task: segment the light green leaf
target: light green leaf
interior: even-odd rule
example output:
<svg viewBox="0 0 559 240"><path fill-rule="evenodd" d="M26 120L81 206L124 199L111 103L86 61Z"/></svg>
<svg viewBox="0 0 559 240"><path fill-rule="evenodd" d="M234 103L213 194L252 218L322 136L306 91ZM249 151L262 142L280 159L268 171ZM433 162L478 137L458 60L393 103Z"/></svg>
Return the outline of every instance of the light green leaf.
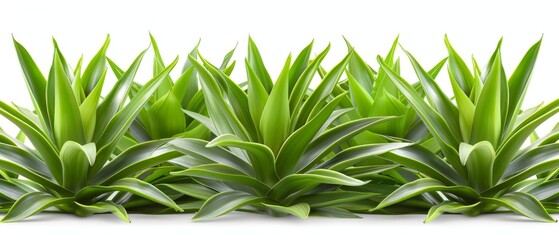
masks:
<svg viewBox="0 0 559 240"><path fill-rule="evenodd" d="M365 118L351 121L337 126L323 133L310 142L300 160L299 160L295 170L298 172L305 171L321 160L335 148L339 147L340 144L351 139L352 138L370 127L387 121L394 118L388 117L373 117L371 118Z"/></svg>
<svg viewBox="0 0 559 240"><path fill-rule="evenodd" d="M515 123L515 119L519 112L522 105L523 100L529 84L531 75L534 68L537 56L541 45L542 39L541 39L529 49L511 76L508 82L509 86L509 106L507 116L507 120L505 123L507 128L507 132L512 129Z"/></svg>
<svg viewBox="0 0 559 240"><path fill-rule="evenodd" d="M34 105L40 120L48 133L52 133L52 126L49 117L47 108L46 95L46 80L45 78L28 52L20 43L13 39L14 44L26 83L31 99Z"/></svg>
<svg viewBox="0 0 559 240"><path fill-rule="evenodd" d="M208 199L202 206L193 218L193 220L200 221L205 220L209 220L220 216L245 206L250 205L255 205L263 202L265 200L263 198L251 195L243 192L237 191L230 191L217 194Z"/></svg>
<svg viewBox="0 0 559 240"><path fill-rule="evenodd" d="M501 88L506 86L501 86L501 61L500 54L498 53L492 67L492 70L489 74L484 85L480 98L477 103L473 120L470 142L475 143L485 140L490 142L496 149L500 142L502 129L501 102Z"/></svg>
<svg viewBox="0 0 559 240"><path fill-rule="evenodd" d="M306 173L289 175L283 178L276 184L272 188L268 193L268 197L281 202L291 198L294 199L299 196L300 196L321 184L327 184L347 186L360 186L365 184L368 182L356 179L335 171L324 169L316 169Z"/></svg>
<svg viewBox="0 0 559 240"><path fill-rule="evenodd" d="M474 145L470 145L466 143L460 143L460 156L462 163L466 166L468 173L468 178L469 186L473 186L473 188L480 192L490 188L493 184L492 185L493 164L495 157L495 152L492 145L487 141L481 141Z"/></svg>
<svg viewBox="0 0 559 240"><path fill-rule="evenodd" d="M448 186L437 180L428 178L423 178L405 184L400 187L390 194L379 203L375 208L370 210L372 212L398 203L424 193L431 192L440 191L453 193L461 197L470 198L474 199L480 196L472 188L465 186Z"/></svg>
<svg viewBox="0 0 559 240"><path fill-rule="evenodd" d="M367 90L362 87L352 75L348 73L349 88L354 105L361 117L368 117L370 112L373 105L374 100L367 91Z"/></svg>
<svg viewBox="0 0 559 240"><path fill-rule="evenodd" d="M314 40L304 48L298 55L290 68L289 75L289 92L291 93L299 78L307 67L309 63L310 56L312 51L313 43L314 45Z"/></svg>
<svg viewBox="0 0 559 240"><path fill-rule="evenodd" d="M429 209L428 215L424 222L427 223L433 220L439 216L445 213L458 213L463 214L469 216L475 216L481 214L480 207L480 202L473 204L469 205L465 205L455 202L445 201Z"/></svg>
<svg viewBox="0 0 559 240"><path fill-rule="evenodd" d="M444 40L448 51L449 56L448 61L448 65L449 71L465 94L469 96L473 86L473 78L472 74L468 68L464 61L454 49L451 45L446 35Z"/></svg>
<svg viewBox="0 0 559 240"><path fill-rule="evenodd" d="M251 37L249 37L248 44L248 61L250 65L256 73L262 84L267 91L271 93L273 86L272 80L263 62L262 58L258 49Z"/></svg>
<svg viewBox="0 0 559 240"><path fill-rule="evenodd" d="M120 205L117 205L110 201L105 201L101 202L98 202L91 205L86 205L79 203L75 202L76 207L77 205L76 214L83 216L86 216L99 213L105 213L109 212L126 222L130 222L128 215L124 207Z"/></svg>
<svg viewBox="0 0 559 240"><path fill-rule="evenodd" d="M229 134L225 134L217 137L207 144L208 147L234 147L239 148L245 150L249 157L249 160L258 180L262 181L266 183L271 183L277 181L277 178L274 166L275 164L275 160L274 155L271 149L265 145L257 143L243 141L237 137Z"/></svg>
<svg viewBox="0 0 559 240"><path fill-rule="evenodd" d="M141 197L160 204L171 208L182 213L182 209L170 198L158 189L152 185L141 180L133 178L123 178L114 182L109 185L103 186L88 186L80 190L76 195L76 199L81 202L86 201L86 202L100 195L113 192L118 191L128 192Z"/></svg>
<svg viewBox="0 0 559 240"><path fill-rule="evenodd" d="M98 140L106 127L111 120L115 115L123 106L137 71L142 60L147 50L144 50L139 54L129 68L122 75L115 84L108 94L103 100L97 109L97 118L95 122L96 126L95 129L96 129L93 140ZM114 73L118 76L117 72Z"/></svg>
<svg viewBox="0 0 559 240"><path fill-rule="evenodd" d="M93 90L103 76L106 69L106 59L105 55L110 42L110 38L108 34L103 45L96 55L92 59L84 71L83 75L81 77L85 96L88 96Z"/></svg>
<svg viewBox="0 0 559 240"><path fill-rule="evenodd" d="M210 148L206 147L209 142L202 140L181 138L183 139L175 139L169 142L167 146L172 149L181 153L189 155L195 159L204 161L209 163L213 162L222 164L227 165L236 169L250 176L255 176L254 170L251 165L244 160L240 158L232 153L220 147Z"/></svg>
<svg viewBox="0 0 559 240"><path fill-rule="evenodd" d="M283 206L279 205L267 204L263 203L263 205L272 210L278 212L286 214L288 214L304 219L308 218L310 211L310 207L308 204L304 203L300 203L289 206Z"/></svg>
<svg viewBox="0 0 559 240"><path fill-rule="evenodd" d="M84 130L84 137L86 142L90 142L93 138L95 131L96 122L97 116L97 107L98 107L104 82L106 71L104 71L100 79L95 87L91 93L84 100L79 107L82 123Z"/></svg>
<svg viewBox="0 0 559 240"><path fill-rule="evenodd" d="M170 173L173 175L180 176L184 176L197 177L215 180L217 181L235 183L245 185L257 190L259 194L265 194L270 188L265 184L252 177L248 176L240 171L226 165L221 164L217 163L209 164L196 166L182 171Z"/></svg>
<svg viewBox="0 0 559 240"><path fill-rule="evenodd" d="M71 141L67 141L61 149L60 158L62 163L63 181L63 186L71 191L76 192L87 184L87 176L89 168L94 164L96 151L95 143L90 143L83 146L81 144Z"/></svg>
<svg viewBox="0 0 559 240"><path fill-rule="evenodd" d="M317 56L302 73L291 90L289 96L290 108L292 111L292 113L297 113L302 106L303 100L305 95L314 76L319 68L321 63L324 59L330 48L330 44L321 52ZM298 119L294 118L292 120L292 131L295 125L293 123ZM292 116L295 117L295 115Z"/></svg>
<svg viewBox="0 0 559 240"><path fill-rule="evenodd" d="M540 202L533 196L529 194L521 192L513 192L504 195L498 198L481 198L486 202L500 206L511 210L532 219L543 222L557 222L554 218L550 216Z"/></svg>
<svg viewBox="0 0 559 240"><path fill-rule="evenodd" d="M444 120L435 110L425 103L422 97L418 94L414 88L396 73L387 65L386 65L382 59L378 58L378 61L382 69L386 71L387 75L407 99L420 117L441 148L441 149L447 158L447 160L461 176L466 176L465 169L461 164L457 153L455 149L458 148L459 143L447 124Z"/></svg>
<svg viewBox="0 0 559 240"><path fill-rule="evenodd" d="M130 126L139 112L157 88L161 82L170 72L176 64L179 58L176 58L161 74L151 80L142 87L135 97L133 97L127 105L119 111L116 115L112 117L108 124L99 138L96 142L98 147L100 148L97 155L98 157L94 165L90 170L90 175L98 171L102 168L116 147L119 141Z"/></svg>
<svg viewBox="0 0 559 240"><path fill-rule="evenodd" d="M8 212L0 222L6 223L19 221L42 211L50 207L73 202L73 198L58 198L46 193L38 192L33 192L24 195L15 202Z"/></svg>
<svg viewBox="0 0 559 240"><path fill-rule="evenodd" d="M459 113L458 109L453 104L450 100L444 93L435 81L433 80L434 78L425 71L419 63L409 52L404 49L404 51L410 60L425 92L432 105L434 105L437 110L446 121L455 136L461 136L459 129L460 129L458 117Z"/></svg>
<svg viewBox="0 0 559 240"><path fill-rule="evenodd" d="M186 125L186 121L184 113L182 113L182 108L180 98L179 100L171 90L155 102L155 104L148 109L149 123L149 128L151 133L151 137L154 139L168 138L185 131Z"/></svg>
<svg viewBox="0 0 559 240"><path fill-rule="evenodd" d="M263 110L259 125L264 144L268 146L274 153L278 153L283 143L289 134L290 126L290 114L288 94L289 82L289 69L291 61L291 55L289 55L275 85L272 90Z"/></svg>
<svg viewBox="0 0 559 240"><path fill-rule="evenodd" d="M62 147L66 141L74 141L80 143L85 143L84 131L81 118L79 107L70 84L70 81L64 71L64 68L60 59L60 54L58 51L54 56L54 111L53 124L54 136L58 147Z"/></svg>
<svg viewBox="0 0 559 240"><path fill-rule="evenodd" d="M260 123L260 119L268 99L268 93L264 87L256 74L252 68L246 61L245 65L246 65L248 84L248 101L250 114L252 118L254 123Z"/></svg>

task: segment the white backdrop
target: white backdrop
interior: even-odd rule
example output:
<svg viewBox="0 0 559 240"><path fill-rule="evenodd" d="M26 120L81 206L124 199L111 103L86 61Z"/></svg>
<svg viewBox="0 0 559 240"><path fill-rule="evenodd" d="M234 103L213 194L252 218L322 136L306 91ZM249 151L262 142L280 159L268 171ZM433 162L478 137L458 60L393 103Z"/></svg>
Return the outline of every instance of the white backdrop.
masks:
<svg viewBox="0 0 559 240"><path fill-rule="evenodd" d="M39 1L20 0L16 1L0 1L0 99L31 107L11 39L12 35L28 49L44 72L48 70L52 55L51 37L56 37L69 62L75 62L83 52L85 59L90 59L102 44L106 34L110 34L112 40L108 55L119 64L128 65L138 53L149 45L148 32L154 33L164 57L169 62L179 53L182 61L198 40L202 39L200 50L203 55L213 61L221 61L221 57L238 43L238 47L234 58L241 64L246 53L247 36L251 35L257 43L271 74L276 76L288 52L296 53L314 38L316 52L332 42L332 49L324 64L329 67L342 58L347 51L341 35L346 36L371 65L377 66L375 59L377 54L385 54L394 38L400 33L400 42L427 66L434 64L446 54L442 36L446 33L457 50L466 58L474 53L479 62L486 62L500 37L504 37L502 52L506 71L510 74L526 50L543 35L544 39L537 65L525 103L530 106L559 97L557 76L559 49L559 17L552 1L539 0L523 1L436 1L361 1L353 0L335 1L331 0L313 1L294 0L272 1L228 1L204 0L195 1L145 0L127 1L106 0L86 1ZM1 225L0 232L35 226L52 226L45 217L33 223L20 224L16 227ZM146 58L139 76L140 81L146 81L151 73L151 58ZM403 58L403 70L406 79L416 81L407 59ZM238 79L245 78L244 67L239 63L233 76ZM502 218L487 218L483 220L495 225L502 225ZM376 217L368 222L373 226L383 219ZM12 132L5 120L1 118L0 125ZM446 72L437 80L446 84ZM70 217L66 220L76 226L75 219ZM454 227L459 228L462 221L457 220ZM413 220L421 223L422 215ZM188 223L188 216L184 216L184 224ZM294 231L305 231L301 228L293 228ZM260 217L253 221L267 221ZM66 221L57 219L57 225ZM273 229L275 221L268 222ZM188 231L184 231L184 238L188 237ZM155 225L165 223L160 219ZM87 226L89 220L81 220ZM451 229L447 223L443 229ZM444 216L437 221L446 221ZM470 226L476 221L467 221ZM342 224L353 224L343 220ZM250 224L246 219L241 223ZM375 235L372 229L370 237Z"/></svg>

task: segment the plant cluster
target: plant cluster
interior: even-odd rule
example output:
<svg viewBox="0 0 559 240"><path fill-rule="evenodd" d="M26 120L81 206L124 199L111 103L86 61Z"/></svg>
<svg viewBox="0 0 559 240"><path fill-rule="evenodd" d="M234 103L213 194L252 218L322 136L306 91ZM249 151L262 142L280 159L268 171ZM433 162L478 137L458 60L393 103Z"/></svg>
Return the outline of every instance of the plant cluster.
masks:
<svg viewBox="0 0 559 240"><path fill-rule="evenodd" d="M125 69L107 57L109 37L95 56L87 63L82 58L74 65L69 64L55 40L53 60L48 73L43 74L26 49L14 39L14 44L33 105L31 109L0 101L0 114L20 130L16 137L0 129L0 211L6 213L1 222L19 221L42 211L53 211L85 216L98 213L111 213L128 222L128 212L159 214L181 212L195 212L194 220L208 220L236 210L278 216L292 215L302 218L317 216L356 218L358 213L398 214L427 212L426 223L445 213L457 213L472 216L490 212L512 211L538 221L555 222L549 213L559 212L559 126L540 138L534 130L559 112L559 100L524 109L522 105L541 44L541 39L529 49L516 68L508 77L502 63L500 50L501 40L483 70L473 57L471 68L444 37L448 55L430 69L426 69L402 47L419 80L412 84L401 77L397 38L386 55L377 57L378 68L371 67L346 40L348 52L331 70L323 68L322 63L330 49L329 45L313 56L313 41L295 56L289 54L278 77L270 76L255 42L249 38L247 56L244 62L246 78L235 80L230 77L237 63L231 60L235 49L226 54L221 64L217 65L205 59L195 46L186 59L179 77L173 80L169 73L177 66L178 58L166 64L154 37L150 36L154 56L152 80L138 81L135 77L147 48ZM452 91L445 92L435 80L446 65ZM110 86L105 83L106 74L113 74L118 81Z"/></svg>

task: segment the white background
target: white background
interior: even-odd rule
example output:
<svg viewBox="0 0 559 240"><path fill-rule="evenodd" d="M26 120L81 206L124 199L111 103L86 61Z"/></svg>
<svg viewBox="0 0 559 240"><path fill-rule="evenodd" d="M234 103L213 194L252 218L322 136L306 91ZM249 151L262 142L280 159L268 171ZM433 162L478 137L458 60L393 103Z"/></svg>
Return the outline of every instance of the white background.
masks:
<svg viewBox="0 0 559 240"><path fill-rule="evenodd" d="M532 106L543 101L548 102L559 96L557 75L559 50L558 8L550 1L383 1L327 0L317 1L287 0L270 2L264 1L171 1L167 0L147 1L123 1L109 0L83 1L0 1L0 100L31 107L12 42L12 35L28 49L46 74L52 55L51 37L55 37L69 62L76 62L82 53L89 60L102 44L107 33L113 39L107 55L119 64L126 67L139 52L149 45L148 32L154 33L165 59L169 63L178 53L182 60L199 39L203 39L199 51L212 62L220 62L223 55L238 43L235 59L239 62L233 75L237 80L245 77L243 62L246 51L247 38L250 34L257 43L272 76L276 76L288 52L296 54L314 38L316 53L331 42L333 48L324 63L329 68L347 52L342 36L349 39L363 58L376 68L376 54L385 55L394 38L400 33L400 43L414 54L427 68L445 56L443 37L446 32L457 51L468 60L473 53L482 65L492 52L500 37L504 37L502 52L506 71L510 74L527 49L543 35L544 40L525 106ZM506 231L516 237L559 232L559 225L534 223L512 215L489 215L475 219L458 216L444 216L433 223L422 224L422 215L400 216L369 216L363 220L346 220L313 218L303 222L292 218L280 219L237 213L222 220L206 223L189 223L190 215L156 216L132 216L133 224L122 224L110 216L96 216L86 219L57 215L41 215L21 223L0 225L0 236L20 234L40 236L46 233L54 233L58 236L76 236L81 231L89 237L107 237L106 233L149 237L161 233L177 235L185 239L204 232L223 237L246 237L275 238L285 234L292 236L307 236L322 235L327 238L355 237L376 238L392 234L413 236L420 239L424 236L462 238L481 237L488 233L499 234ZM146 81L151 73L151 57L147 57L138 77L139 81ZM402 58L404 77L411 81L416 81L406 58ZM14 134L15 130L1 118L0 125ZM444 71L438 81L447 86L447 75ZM556 122L552 121L538 131L544 132Z"/></svg>

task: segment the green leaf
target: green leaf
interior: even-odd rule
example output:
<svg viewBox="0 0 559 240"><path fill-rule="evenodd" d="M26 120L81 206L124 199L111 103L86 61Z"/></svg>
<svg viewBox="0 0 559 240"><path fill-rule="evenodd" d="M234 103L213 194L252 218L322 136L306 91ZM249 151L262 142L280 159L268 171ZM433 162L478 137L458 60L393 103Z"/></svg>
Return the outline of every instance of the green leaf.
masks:
<svg viewBox="0 0 559 240"><path fill-rule="evenodd" d="M506 124L507 132L514 126L516 117L520 111L521 106L530 81L530 78L532 74L541 44L542 40L541 38L537 43L532 46L525 55L511 76L508 82L509 86L509 105Z"/></svg>
<svg viewBox="0 0 559 240"><path fill-rule="evenodd" d="M454 78L451 75L450 79L455 98L458 106L459 112L459 125L463 141L468 143L472 141L470 141L470 137L472 134L473 123L475 112L475 108L474 104L470 99L463 91L459 86Z"/></svg>
<svg viewBox="0 0 559 240"><path fill-rule="evenodd" d="M95 129L96 129L93 140L97 140L103 132L109 122L122 107L124 104L128 93L133 82L133 80L141 62L147 50L144 50L139 54L129 68L118 79L114 86L100 104L97 109L96 119L95 124L96 124Z"/></svg>
<svg viewBox="0 0 559 240"><path fill-rule="evenodd" d="M449 41L446 35L444 40L448 51L449 56L448 61L448 65L449 71L465 94L469 96L472 89L474 80L472 74L463 60L451 45Z"/></svg>
<svg viewBox="0 0 559 240"><path fill-rule="evenodd" d="M66 141L74 141L80 143L85 143L84 131L81 118L79 107L75 97L71 86L60 59L60 53L56 52L54 58L54 111L53 124L54 136L58 147L62 147Z"/></svg>
<svg viewBox="0 0 559 240"><path fill-rule="evenodd" d="M50 207L59 205L64 204L70 203L74 200L71 198L58 198L46 193L38 192L32 192L24 195L15 202L8 212L0 222L14 222L22 220L26 218L42 211Z"/></svg>
<svg viewBox="0 0 559 240"><path fill-rule="evenodd" d="M199 62L191 56L189 56L189 60L190 60L200 76L204 98L209 115L219 135L224 134L233 134L244 140L249 140L249 134L245 128L241 123L231 108L226 102L219 85L209 71Z"/></svg>
<svg viewBox="0 0 559 240"><path fill-rule="evenodd" d="M264 198L259 197L248 194L243 192L237 191L220 192L207 200L193 218L193 220L200 221L205 220L209 220L223 215L240 208L249 205L255 205L263 202Z"/></svg>
<svg viewBox="0 0 559 240"><path fill-rule="evenodd" d="M320 131L323 125L331 125L328 121L331 116L340 117L333 114L333 113L339 103L346 94L341 94L332 100L322 108L322 110L318 113L308 122L289 136L283 144L277 156L275 164L277 171L280 176L284 176L293 172L293 171L308 145Z"/></svg>
<svg viewBox="0 0 559 240"><path fill-rule="evenodd" d="M543 222L557 222L554 218L550 216L540 202L533 196L529 194L521 192L513 192L504 195L498 198L482 198L483 201L503 207L511 210L532 219Z"/></svg>
<svg viewBox="0 0 559 240"><path fill-rule="evenodd" d="M489 141L495 149L499 144L501 138L502 126L501 105L501 88L506 86L501 86L501 61L500 54L498 53L484 85L481 95L477 103L472 124L472 130L470 140L470 142L475 143L482 141Z"/></svg>
<svg viewBox="0 0 559 240"><path fill-rule="evenodd" d="M313 211L309 215L313 216L333 217L338 218L345 218L360 219L361 217L352 213L349 211L342 208L334 207L324 207L326 208L313 209Z"/></svg>
<svg viewBox="0 0 559 240"><path fill-rule="evenodd" d="M272 79L271 78L265 66L264 65L262 58L258 49L251 37L249 37L248 50L248 61L251 67L253 68L265 89L268 91L266 92L271 92L273 87Z"/></svg>
<svg viewBox="0 0 559 240"><path fill-rule="evenodd" d="M335 127L323 133L310 142L301 158L298 162L298 164L295 170L299 172L304 171L313 166L317 162L321 160L335 148L339 147L340 144L352 138L370 127L387 121L393 118L389 117L373 117L371 118L364 118L348 122Z"/></svg>
<svg viewBox="0 0 559 240"><path fill-rule="evenodd" d="M257 190L259 194L265 194L270 188L265 184L251 177L246 175L240 171L226 165L215 163L211 164L208 164L196 166L182 171L176 172L172 172L171 175L184 176L197 177L215 180L217 181L235 183L245 185Z"/></svg>
<svg viewBox="0 0 559 240"><path fill-rule="evenodd" d="M414 88L396 73L387 65L386 65L382 59L378 58L378 61L382 69L386 71L387 75L407 99L420 117L441 148L441 149L447 158L447 160L458 173L462 176L467 176L464 168L461 164L457 153L455 149L458 148L459 143L447 124L441 116L436 111L423 101L423 98L416 92Z"/></svg>
<svg viewBox="0 0 559 240"><path fill-rule="evenodd" d="M16 125L29 139L35 148L40 154L43 161L44 161L53 177L59 182L63 181L62 180L61 164L58 156L58 152L56 148L50 140L44 134L44 133L36 129L31 125L29 124L30 120L25 118L23 115L15 116L11 113L17 113L17 111L6 104L0 101L0 114Z"/></svg>
<svg viewBox="0 0 559 240"><path fill-rule="evenodd" d="M328 192L318 192L320 193L305 195L295 201L298 203L307 203L312 209L318 208L322 208L340 204L358 201L360 200L367 199L371 197L379 195L378 193L359 192L351 191L330 191Z"/></svg>
<svg viewBox="0 0 559 240"><path fill-rule="evenodd" d="M117 191L128 192L146 199L160 204L171 208L182 213L182 209L170 198L158 189L152 185L141 180L133 178L124 178L116 181L106 186L88 186L80 190L76 195L76 199L81 202L86 202L102 194L109 193Z"/></svg>
<svg viewBox="0 0 559 240"><path fill-rule="evenodd" d="M46 97L46 80L45 78L28 52L20 43L13 39L14 44L22 70L29 93L29 94L34 105L40 120L47 131L47 132L52 133L51 130L52 124L50 121L47 108Z"/></svg>
<svg viewBox="0 0 559 240"><path fill-rule="evenodd" d="M237 137L229 134L225 134L217 137L208 143L207 147L234 147L242 149L246 151L249 157L249 160L258 180L262 181L266 183L271 183L277 181L277 178L274 166L275 162L274 154L270 148L265 145L257 143L243 141Z"/></svg>
<svg viewBox="0 0 559 240"><path fill-rule="evenodd" d="M94 136L97 117L97 109L101 95L102 91L106 70L101 77L97 84L91 93L84 100L79 107L82 123L84 130L84 134L85 142L91 142Z"/></svg>
<svg viewBox="0 0 559 240"><path fill-rule="evenodd" d="M206 200L218 193L216 191L207 187L203 186L199 184L191 183L173 183L171 184L159 184L156 186L161 187L167 187L176 191L182 194L203 200Z"/></svg>
<svg viewBox="0 0 559 240"><path fill-rule="evenodd" d="M0 144L0 169L15 173L35 182L45 187L53 190L63 195L71 195L72 193L63 187L54 182L48 170L42 162L35 156L23 150L13 146L1 143Z"/></svg>
<svg viewBox="0 0 559 240"><path fill-rule="evenodd" d="M88 65L85 69L83 74L81 78L82 80L85 95L88 96L93 90L95 88L102 77L106 69L106 59L105 55L111 38L107 35L106 39L103 45L96 55L92 59Z"/></svg>
<svg viewBox="0 0 559 240"><path fill-rule="evenodd" d="M289 55L275 85L271 91L270 95L263 110L259 125L264 144L268 146L274 153L278 153L283 143L289 134L290 126L290 114L288 94L289 86L289 69L291 61L291 55Z"/></svg>
<svg viewBox="0 0 559 240"><path fill-rule="evenodd" d="M364 89L369 92L373 90L373 85L375 81L375 74L370 67L362 58L355 50L348 63L348 70L349 74L353 76ZM348 40L344 37L348 50L348 51L352 51L353 49Z"/></svg>
<svg viewBox="0 0 559 240"><path fill-rule="evenodd" d="M348 78L350 91L351 95L354 105L361 117L368 117L374 102L373 98L370 95L357 81L352 75L348 73Z"/></svg>
<svg viewBox="0 0 559 240"><path fill-rule="evenodd" d="M494 166L494 183L496 183L502 176L506 169L517 154L518 151L538 126L545 122L545 121L559 112L559 99L557 99L545 106L536 110L536 111L528 116L520 123L514 129L497 150L497 154Z"/></svg>
<svg viewBox="0 0 559 240"><path fill-rule="evenodd" d="M492 188L487 190L485 193L495 194L500 191L508 188L532 176L545 172L559 168L559 143L555 143L533 149L515 159L509 165L497 185Z"/></svg>
<svg viewBox="0 0 559 240"><path fill-rule="evenodd" d="M153 77L157 77L156 76L163 71L164 71L165 65L160 52L159 49L158 45L155 40L155 39L151 33L150 34L150 40L155 54L154 58L153 69ZM155 99L160 98L167 94L172 87L173 83L170 77L167 75L159 86L154 94L155 98Z"/></svg>
<svg viewBox="0 0 559 240"><path fill-rule="evenodd" d="M247 69L248 89L248 101L250 113L254 123L260 123L260 119L263 111L266 105L268 98L268 93L264 87L256 74L252 68L246 60L245 64Z"/></svg>
<svg viewBox="0 0 559 240"><path fill-rule="evenodd" d="M181 153L186 154L197 160L201 160L210 163L214 162L230 166L250 176L254 176L255 174L253 169L251 165L244 160L230 152L220 147L210 148L206 147L208 143L207 141L195 139L188 139L185 138L181 139L175 139L169 142L167 146L172 149Z"/></svg>
<svg viewBox="0 0 559 240"><path fill-rule="evenodd" d="M169 91L169 92L156 101L154 105L149 108L148 112L151 134L153 139L158 139L171 137L177 134L184 132L186 127L186 121L184 113L182 113L182 108L180 99L176 97L173 92Z"/></svg>
<svg viewBox="0 0 559 240"><path fill-rule="evenodd" d="M19 187L15 184L9 181L4 180L0 178L0 199L4 199L8 200L15 201L21 197L23 195L27 193L28 192Z"/></svg>
<svg viewBox="0 0 559 240"><path fill-rule="evenodd" d="M98 152L98 158L94 165L90 170L90 174L97 172L106 162L116 147L119 141L130 126L144 105L146 103L162 81L170 72L176 64L179 58L176 58L164 71L144 85L140 90L130 101L126 106L119 111L116 115L112 117L105 129L96 142L98 147L100 148Z"/></svg>
<svg viewBox="0 0 559 240"><path fill-rule="evenodd" d="M268 194L269 197L278 201L284 201L288 198L294 198L311 190L321 184L326 184L348 186L360 186L366 184L367 182L356 179L335 171L324 169L316 169L303 174L292 174L285 177L272 187Z"/></svg>
<svg viewBox="0 0 559 240"><path fill-rule="evenodd" d="M290 103L290 108L292 111L292 113L297 113L302 106L303 100L311 82L314 76L319 68L321 63L324 59L330 48L330 44L321 52L317 56L303 72L299 77L292 89L290 91L289 101ZM293 120L298 120L294 118L292 121L292 130L294 127Z"/></svg>
<svg viewBox="0 0 559 240"><path fill-rule="evenodd" d="M110 201L105 201L103 202L98 202L91 205L87 205L81 204L77 202L73 203L77 206L76 213L77 214L82 216L86 216L99 213L105 213L109 212L126 222L130 222L128 215L124 207L120 205L117 205Z"/></svg>
<svg viewBox="0 0 559 240"><path fill-rule="evenodd" d="M145 142L136 145L123 152L108 163L96 174L92 175L90 170L89 178L91 179L90 183L94 184L103 185L111 184L115 181L132 175L133 174L155 165L160 164L181 155L180 153L165 149L159 148L169 140L157 140L155 141ZM98 158L95 163L99 162Z"/></svg>
<svg viewBox="0 0 559 240"><path fill-rule="evenodd" d="M304 219L308 218L310 211L310 207L308 204L304 203L300 203L289 206L283 206L263 203L263 205L272 210L278 212L286 214L288 214Z"/></svg>
<svg viewBox="0 0 559 240"><path fill-rule="evenodd" d="M559 196L559 179L555 179L548 181L538 185L532 189L527 192L532 195L536 198L541 201L545 201L550 200Z"/></svg>
<svg viewBox="0 0 559 240"><path fill-rule="evenodd" d="M303 105L300 111L294 112L292 123L297 123L296 127L302 126L311 119L310 113L311 113L313 108L314 108L318 105L322 105L324 100L329 96L330 96L333 90L344 71L353 52L351 52L329 72L326 75L320 83L306 100Z"/></svg>
<svg viewBox="0 0 559 240"><path fill-rule="evenodd" d="M309 63L310 56L312 51L313 43L314 45L314 40L304 48L298 55L292 65L289 72L289 92L291 93L299 78L307 67Z"/></svg>
<svg viewBox="0 0 559 240"><path fill-rule="evenodd" d="M428 215L424 222L427 223L433 220L439 216L445 213L458 213L463 214L469 216L475 216L481 214L480 207L480 202L475 203L470 205L465 205L455 202L445 201L429 209Z"/></svg>
<svg viewBox="0 0 559 240"><path fill-rule="evenodd" d="M96 150L95 143L90 143L82 146L81 144L71 141L67 141L63 146L60 153L60 158L62 163L63 181L63 186L71 191L76 192L87 184L87 176L89 167L93 165L95 161Z"/></svg>
<svg viewBox="0 0 559 240"><path fill-rule="evenodd" d="M189 89L191 82L195 80L192 73L194 72L194 67L188 67L190 68L186 69L176 81L174 85L171 90L174 95L175 95L177 99L181 100L181 109L187 105L183 106L182 100L186 98L188 91L192 91Z"/></svg>
<svg viewBox="0 0 559 240"><path fill-rule="evenodd" d="M373 156L380 155L388 152L393 150L405 147L412 145L411 143L383 143L381 144L368 144L347 148L337 154L331 158L318 165L317 168L327 168L336 171L340 171L345 169L351 166L355 166L360 162L366 159L369 159Z"/></svg>
<svg viewBox="0 0 559 240"><path fill-rule="evenodd" d="M469 186L473 186L473 188L480 192L490 188L493 184L492 183L493 164L495 157L495 152L492 145L487 141L481 141L472 146L466 143L460 143L460 155L462 163L466 166L468 173L468 178Z"/></svg>
<svg viewBox="0 0 559 240"><path fill-rule="evenodd" d="M428 178L423 178L405 184L400 187L394 191L381 201L375 208L370 210L372 212L398 203L424 193L439 191L448 192L458 195L460 197L474 199L480 196L472 188L465 186L448 186L437 180Z"/></svg>
<svg viewBox="0 0 559 240"><path fill-rule="evenodd" d="M410 60L425 92L432 105L434 105L437 110L446 121L455 136L461 136L459 129L460 129L459 120L459 112L458 110L444 93L438 85L433 79L430 74L425 71L417 61L409 52L404 49L404 51Z"/></svg>
<svg viewBox="0 0 559 240"><path fill-rule="evenodd" d="M384 157L388 160L418 171L423 174L449 185L460 184L465 184L461 176L442 159L430 151L418 145L413 145L408 147L397 149L385 154Z"/></svg>

